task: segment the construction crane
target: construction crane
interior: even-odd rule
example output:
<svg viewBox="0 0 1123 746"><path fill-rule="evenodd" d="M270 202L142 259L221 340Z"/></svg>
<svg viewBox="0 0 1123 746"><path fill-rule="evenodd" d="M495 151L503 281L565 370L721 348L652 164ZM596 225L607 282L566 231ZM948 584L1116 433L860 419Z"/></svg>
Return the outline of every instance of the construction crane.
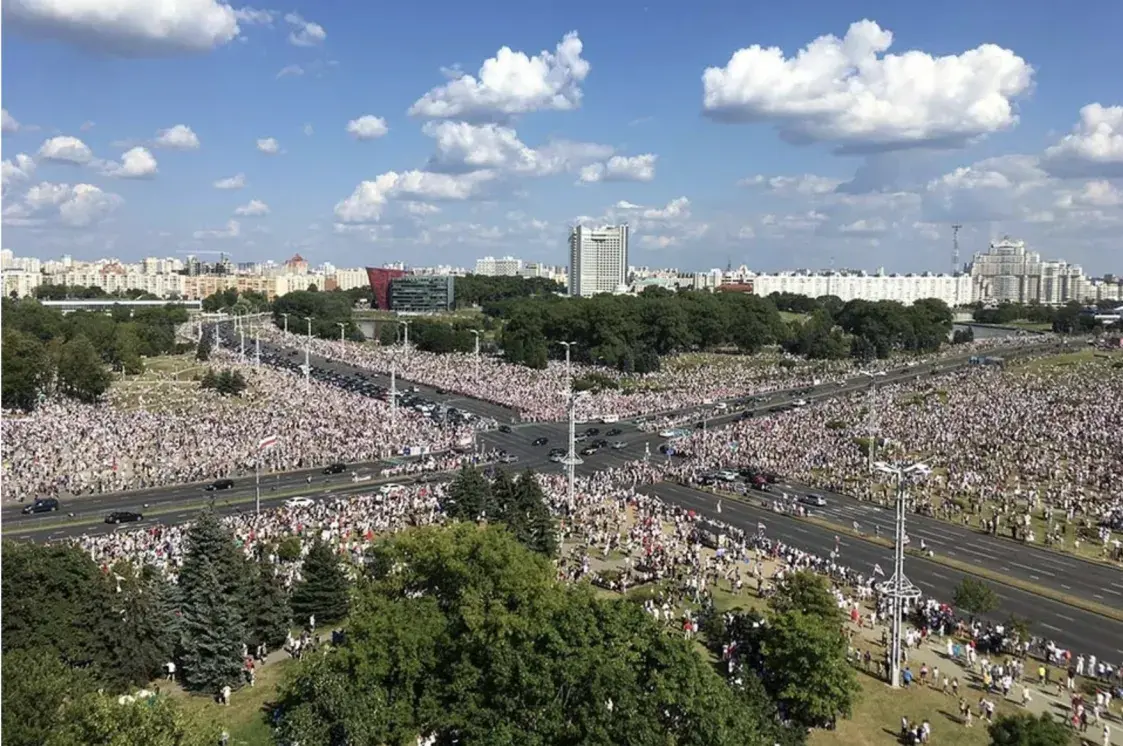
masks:
<svg viewBox="0 0 1123 746"><path fill-rule="evenodd" d="M963 225L959 224L952 224L953 236L952 275L959 273L959 263L960 253L958 239L958 234Z"/></svg>

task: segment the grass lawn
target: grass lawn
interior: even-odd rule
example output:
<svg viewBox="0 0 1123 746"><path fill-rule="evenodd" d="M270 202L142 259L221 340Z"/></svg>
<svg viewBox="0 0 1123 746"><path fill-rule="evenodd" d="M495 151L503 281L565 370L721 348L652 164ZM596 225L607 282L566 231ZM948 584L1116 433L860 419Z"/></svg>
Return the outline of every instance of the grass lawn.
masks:
<svg viewBox="0 0 1123 746"><path fill-rule="evenodd" d="M780 311L779 314L782 320L786 322L796 321L794 322L805 323L810 318L810 314L797 313L784 311Z"/></svg>
<svg viewBox="0 0 1123 746"><path fill-rule="evenodd" d="M270 728L266 720L268 703L273 701L284 671L291 664L287 660L260 667L254 688L245 687L232 695L231 704L225 707L218 704L209 696L188 694L180 690L174 695L180 702L185 712L203 722L214 724L227 730L231 737L231 746L271 746L273 742Z"/></svg>

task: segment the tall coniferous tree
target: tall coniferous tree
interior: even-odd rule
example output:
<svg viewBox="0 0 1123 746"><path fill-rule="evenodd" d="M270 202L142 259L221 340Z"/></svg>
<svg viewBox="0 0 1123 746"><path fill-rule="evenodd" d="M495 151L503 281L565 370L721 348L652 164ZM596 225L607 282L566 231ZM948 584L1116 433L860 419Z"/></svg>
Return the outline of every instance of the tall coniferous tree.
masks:
<svg viewBox="0 0 1123 746"><path fill-rule="evenodd" d="M181 659L184 683L190 690L216 692L226 685L235 687L242 682L243 670L242 647L246 634L240 610L225 600L218 568L207 559L202 559L194 568L195 577L190 588L184 590L184 608L182 622L182 651Z"/></svg>
<svg viewBox="0 0 1123 746"><path fill-rule="evenodd" d="M301 571L303 577L294 589L291 600L294 620L302 624L307 622L310 615L315 615L317 622L335 622L346 616L349 606L349 583L340 565L338 557L329 545L322 542L316 542L304 560Z"/></svg>

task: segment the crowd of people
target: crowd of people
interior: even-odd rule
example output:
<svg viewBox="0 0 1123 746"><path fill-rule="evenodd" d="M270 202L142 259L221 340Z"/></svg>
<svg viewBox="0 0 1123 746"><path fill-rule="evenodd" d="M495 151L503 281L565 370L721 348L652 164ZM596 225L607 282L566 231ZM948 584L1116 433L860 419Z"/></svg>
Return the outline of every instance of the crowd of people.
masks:
<svg viewBox="0 0 1123 746"><path fill-rule="evenodd" d="M190 382L191 394L170 402L157 393L147 401L123 398L119 389L104 402L91 406L67 399L47 401L28 416L4 416L1 426L5 450L2 472L5 500L68 496L146 488L253 474L259 463L262 473L319 466L338 461L349 462L379 459L410 450L445 450L472 439L469 431L437 424L412 409L400 407L392 418L388 403L270 367L239 364L228 357L214 368L233 368L242 372L250 386L239 396L225 396ZM275 445L262 451L259 441L276 436Z"/></svg>
<svg viewBox="0 0 1123 746"><path fill-rule="evenodd" d="M977 365L937 378L876 386L867 392L825 400L800 409L696 432L674 442L675 450L692 458L673 461L668 468L670 477L693 481L705 472L749 458L756 467L786 475L790 480L885 503L892 489L887 480L870 479L868 448L873 439L876 459L922 461L932 470L915 492L915 509L951 521L964 522L1024 541L1071 549L1092 543L1110 557L1119 555L1119 532L1123 530L1123 453L1118 436L1123 430L1123 371L1112 359L1092 359L1073 366L1030 366L1008 370Z"/></svg>

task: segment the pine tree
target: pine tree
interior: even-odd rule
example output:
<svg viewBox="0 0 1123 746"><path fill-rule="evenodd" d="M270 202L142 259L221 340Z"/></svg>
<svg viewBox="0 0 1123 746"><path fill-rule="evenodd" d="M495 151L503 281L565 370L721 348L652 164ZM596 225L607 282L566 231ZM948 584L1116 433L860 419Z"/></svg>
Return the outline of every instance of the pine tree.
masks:
<svg viewBox="0 0 1123 746"><path fill-rule="evenodd" d="M491 485L492 500L486 515L489 521L506 522L515 506L517 499L515 482L505 470L499 468Z"/></svg>
<svg viewBox="0 0 1123 746"><path fill-rule="evenodd" d="M349 583L340 566L338 557L329 545L317 541L306 556L301 571L303 578L292 591L291 604L294 621L304 624L312 614L319 621L327 623L337 621L346 616L349 605Z"/></svg>
<svg viewBox="0 0 1123 746"><path fill-rule="evenodd" d="M535 552L551 557L557 553L557 536L553 517L550 513L543 491L533 472L526 470L515 483L515 504L508 516L508 525L520 543Z"/></svg>
<svg viewBox="0 0 1123 746"><path fill-rule="evenodd" d="M216 692L226 685L236 686L241 682L243 674L242 648L245 632L238 609L226 601L218 566L204 558L196 563L193 583L184 593L182 628L183 652L181 662L185 686L190 690Z"/></svg>
<svg viewBox="0 0 1123 746"><path fill-rule="evenodd" d="M120 573L128 579L121 584L122 592L116 596L120 606L112 651L117 661L114 668L124 672L130 682L142 684L159 675L164 665L174 657L180 634L178 592L176 586L158 575L150 568L144 568L138 577L132 576L133 568L120 568Z"/></svg>
<svg viewBox="0 0 1123 746"><path fill-rule="evenodd" d="M214 510L212 505L200 513L187 535L187 554L179 575L179 584L184 600L189 596L196 582L198 568L205 563L212 563L219 578L223 599L235 606L240 614L244 615L245 599L248 583L251 579L246 561L235 546L232 534L223 526Z"/></svg>
<svg viewBox="0 0 1123 746"><path fill-rule="evenodd" d="M486 510L491 498L491 487L487 480L477 468L470 466L464 466L451 485L446 503L446 511L449 517L453 519L471 522L476 522Z"/></svg>
<svg viewBox="0 0 1123 746"><path fill-rule="evenodd" d="M272 649L279 648L286 638L292 614L287 591L283 584L274 574L271 565L257 563L248 608L248 642L253 649L262 642Z"/></svg>

